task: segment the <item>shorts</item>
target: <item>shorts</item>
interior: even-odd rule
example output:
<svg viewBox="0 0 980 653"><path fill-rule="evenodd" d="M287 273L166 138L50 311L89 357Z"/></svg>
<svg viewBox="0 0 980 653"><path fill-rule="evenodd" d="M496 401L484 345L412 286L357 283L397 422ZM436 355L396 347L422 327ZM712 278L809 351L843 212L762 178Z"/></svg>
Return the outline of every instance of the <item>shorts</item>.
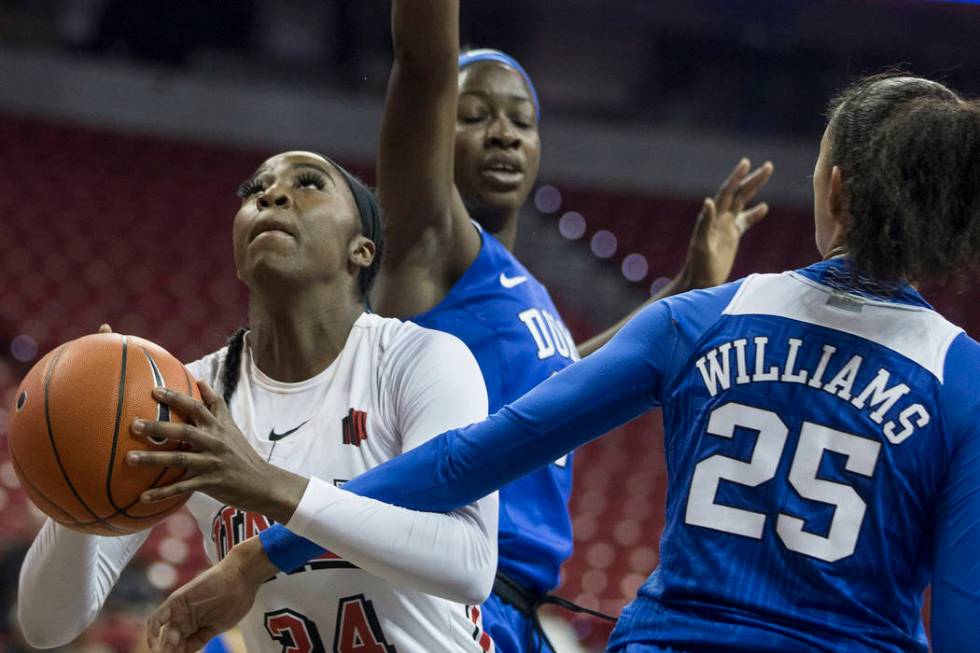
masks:
<svg viewBox="0 0 980 653"><path fill-rule="evenodd" d="M553 649L545 642L535 630L534 622L519 611L513 606L505 602L495 594L491 595L483 604L483 622L484 628L494 642L494 652L499 653L535 653L539 651L543 653L554 653Z"/></svg>

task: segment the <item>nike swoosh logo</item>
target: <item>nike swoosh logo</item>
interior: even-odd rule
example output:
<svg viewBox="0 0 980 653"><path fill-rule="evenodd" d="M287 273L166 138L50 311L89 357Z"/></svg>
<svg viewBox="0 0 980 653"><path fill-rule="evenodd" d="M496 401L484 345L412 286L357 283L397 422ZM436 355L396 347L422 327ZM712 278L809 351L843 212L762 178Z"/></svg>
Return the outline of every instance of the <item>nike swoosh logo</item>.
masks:
<svg viewBox="0 0 980 653"><path fill-rule="evenodd" d="M501 271L499 279L501 285L506 288L513 288L527 281L528 277L523 275L514 277L508 277Z"/></svg>
<svg viewBox="0 0 980 653"><path fill-rule="evenodd" d="M309 420L307 420L302 423L296 427L292 429L282 433L276 433L274 428L269 432L268 438L270 441L275 442L295 432L304 426Z"/></svg>

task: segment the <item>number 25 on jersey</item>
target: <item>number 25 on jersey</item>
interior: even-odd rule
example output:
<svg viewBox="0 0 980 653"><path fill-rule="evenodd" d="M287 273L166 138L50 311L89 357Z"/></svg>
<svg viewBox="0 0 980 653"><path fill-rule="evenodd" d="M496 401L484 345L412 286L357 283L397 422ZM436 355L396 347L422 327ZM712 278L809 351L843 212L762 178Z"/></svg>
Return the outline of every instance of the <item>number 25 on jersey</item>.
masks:
<svg viewBox="0 0 980 653"><path fill-rule="evenodd" d="M789 483L801 497L836 507L826 536L803 531L805 520L780 512L776 520L776 534L788 549L829 562L835 562L853 554L867 507L860 495L849 485L816 478L825 450L846 456L845 471L872 478L881 446L879 442L810 422L804 422L788 475ZM761 513L715 503L720 479L750 487L755 487L774 478L786 443L789 431L784 421L774 412L730 401L713 410L708 421L707 432L712 435L732 439L737 427L758 431L758 437L749 462L717 454L705 458L695 467L686 509L685 523L761 540L767 515Z"/></svg>

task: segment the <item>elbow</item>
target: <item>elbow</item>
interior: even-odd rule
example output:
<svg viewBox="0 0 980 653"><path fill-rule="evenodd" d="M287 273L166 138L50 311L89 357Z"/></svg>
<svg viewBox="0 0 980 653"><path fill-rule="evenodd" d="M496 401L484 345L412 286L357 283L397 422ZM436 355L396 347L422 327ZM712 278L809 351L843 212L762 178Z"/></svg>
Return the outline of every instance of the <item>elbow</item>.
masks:
<svg viewBox="0 0 980 653"><path fill-rule="evenodd" d="M492 573L454 582L445 587L444 591L440 592L444 598L455 603L467 605L480 605L489 597L492 592L495 571Z"/></svg>
<svg viewBox="0 0 980 653"><path fill-rule="evenodd" d="M496 542L488 544L486 548L473 563L467 565L457 573L453 575L453 580L445 598L466 605L480 605L491 595L496 574L497 562Z"/></svg>
<svg viewBox="0 0 980 653"><path fill-rule="evenodd" d="M395 60L398 77L403 80L410 80L416 83L423 83L429 86L452 86L454 90L458 80L459 48L447 47L442 48L434 46L418 49L395 45Z"/></svg>
<svg viewBox="0 0 980 653"><path fill-rule="evenodd" d="M82 629L75 632L66 632L64 626L55 627L50 623L43 623L39 620L25 620L22 615L18 620L21 635L24 641L35 649L50 649L57 648L67 645L81 634Z"/></svg>
<svg viewBox="0 0 980 653"><path fill-rule="evenodd" d="M483 574L478 579L471 583L465 598L464 604L471 605L479 605L488 599L492 592L496 573L496 565L493 565Z"/></svg>
<svg viewBox="0 0 980 653"><path fill-rule="evenodd" d="M73 623L67 619L53 619L51 614L39 606L31 606L20 600L17 607L17 622L22 638L32 647L38 649L50 649L64 646L76 639L95 618L95 612L89 615L80 623Z"/></svg>

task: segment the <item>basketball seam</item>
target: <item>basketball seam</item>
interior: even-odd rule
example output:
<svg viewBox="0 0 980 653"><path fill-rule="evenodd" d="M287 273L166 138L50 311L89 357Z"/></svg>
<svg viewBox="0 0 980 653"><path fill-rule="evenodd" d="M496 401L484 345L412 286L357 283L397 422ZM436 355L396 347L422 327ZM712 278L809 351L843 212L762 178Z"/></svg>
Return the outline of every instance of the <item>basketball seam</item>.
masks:
<svg viewBox="0 0 980 653"><path fill-rule="evenodd" d="M42 492L39 489L31 480L24 471L15 454L11 448L10 454L10 458L13 465L18 474L19 478L27 484L32 490L66 517L68 521L77 524L78 520L63 508L53 501Z"/></svg>
<svg viewBox="0 0 980 653"><path fill-rule="evenodd" d="M71 522L70 526L76 526L83 527L97 524L105 526L109 530L122 534L128 534L129 532L116 526L107 520L117 515L117 512L104 519L96 518L92 521L82 521L75 518L38 488L23 471L23 469L17 461L13 451L11 451L11 459L15 467L21 469L21 477L30 487L36 493L53 507L68 517L67 521Z"/></svg>
<svg viewBox="0 0 980 653"><path fill-rule="evenodd" d="M65 469L60 457L54 436L49 413L49 387L54 370L61 357L65 354L62 348L49 367L46 374L44 384L44 410L47 429L50 444L60 471L64 479L70 490L85 510L96 520L100 519L82 498L75 487Z"/></svg>
<svg viewBox="0 0 980 653"><path fill-rule="evenodd" d="M139 502L139 496L124 506L117 506L110 495L110 500L113 506L117 511L115 515L121 514L126 517L132 519L145 519L162 514L172 509L172 506L158 512L140 516L130 514L128 510ZM145 347L139 346L151 364L151 371L153 371L155 381L158 372L162 380L162 374L157 371L158 367ZM164 467L158 475L146 489L159 487L157 485L171 467ZM177 482L183 479L186 475L186 469L182 474L172 481ZM115 448L115 440L118 436L118 429L119 425L117 420L113 449ZM109 478L111 479L111 470L114 463L114 452L113 457L110 463L110 474ZM107 485L107 493L111 493L111 485ZM163 383L165 386L165 379Z"/></svg>
<svg viewBox="0 0 980 653"><path fill-rule="evenodd" d="M115 502L112 492L112 479L117 447L121 419L125 396L125 384L127 372L127 364L128 342L127 336L122 336L122 358L117 397L117 404L112 443L110 451L110 456L106 480L106 496L111 506L118 512L123 509Z"/></svg>
<svg viewBox="0 0 980 653"><path fill-rule="evenodd" d="M173 508L172 506L158 512L141 516L128 514L123 511L118 510L103 518L96 517L93 521L81 521L74 517L67 511L59 505L38 488L23 471L22 467L17 461L12 449L10 450L11 459L15 467L21 470L19 477L23 480L42 498L53 506L60 512L67 516L67 519L77 526L86 526L96 524L103 524L109 528L121 533L126 534L130 532L119 528L115 526L108 520L121 515L134 520L148 519L164 513ZM127 506L128 507L134 505L138 499Z"/></svg>

